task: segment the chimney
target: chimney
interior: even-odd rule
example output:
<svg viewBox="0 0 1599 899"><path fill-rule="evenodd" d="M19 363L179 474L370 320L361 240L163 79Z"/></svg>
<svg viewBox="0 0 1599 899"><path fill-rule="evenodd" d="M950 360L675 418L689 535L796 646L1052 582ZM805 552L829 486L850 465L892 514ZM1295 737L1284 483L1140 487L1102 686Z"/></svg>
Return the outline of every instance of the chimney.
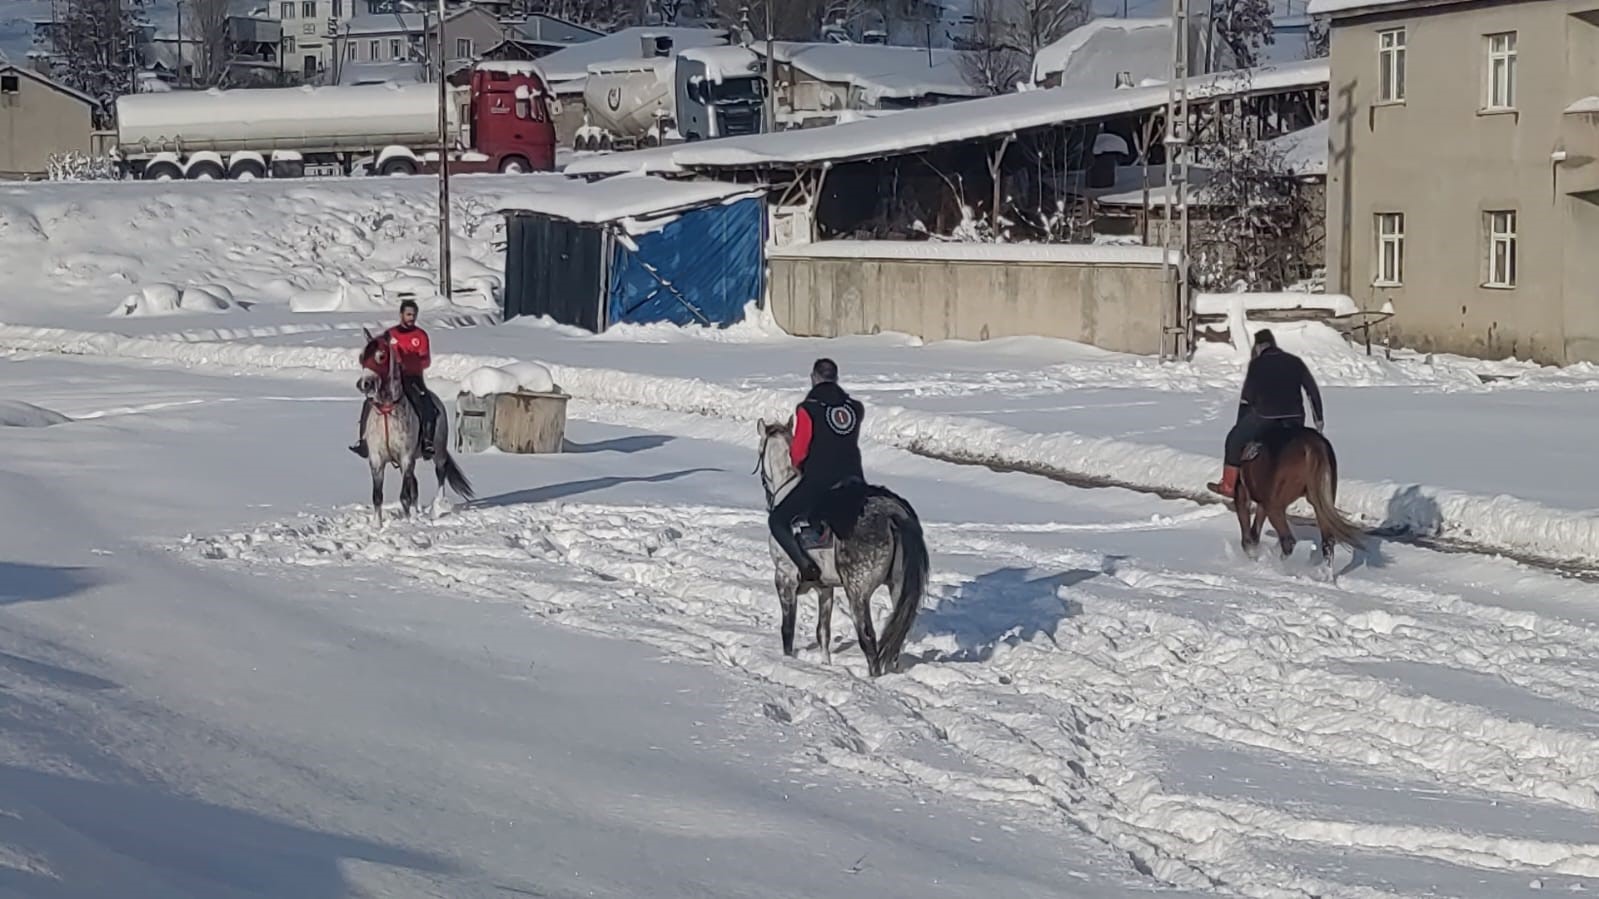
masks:
<svg viewBox="0 0 1599 899"><path fill-rule="evenodd" d="M1115 88L1119 90L1133 88L1134 84L1129 71L1123 71L1117 73L1115 77Z"/></svg>

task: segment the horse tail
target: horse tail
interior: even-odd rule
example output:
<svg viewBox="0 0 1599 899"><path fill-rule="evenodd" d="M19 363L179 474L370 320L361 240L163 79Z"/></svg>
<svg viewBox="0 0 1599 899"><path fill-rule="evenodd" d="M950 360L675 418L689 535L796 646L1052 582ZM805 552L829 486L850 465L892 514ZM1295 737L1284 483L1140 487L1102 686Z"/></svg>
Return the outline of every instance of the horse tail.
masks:
<svg viewBox="0 0 1599 899"><path fill-rule="evenodd" d="M1355 549L1363 548L1363 531L1343 515L1336 507L1337 460L1330 443L1320 434L1306 446L1308 458L1306 496L1314 511L1318 527L1324 533L1331 535L1334 541L1343 543Z"/></svg>
<svg viewBox="0 0 1599 899"><path fill-rule="evenodd" d="M468 500L475 499L475 491L468 478L456 462L445 446L441 445L437 447L437 468L440 480L445 483L458 495Z"/></svg>
<svg viewBox="0 0 1599 899"><path fill-rule="evenodd" d="M899 497L893 497L897 504L889 516L891 530L895 536L896 550L895 562L899 570L899 590L893 598L893 607L878 642L878 660L880 671L895 670L902 649L917 616L929 579L930 561L922 527L913 509Z"/></svg>

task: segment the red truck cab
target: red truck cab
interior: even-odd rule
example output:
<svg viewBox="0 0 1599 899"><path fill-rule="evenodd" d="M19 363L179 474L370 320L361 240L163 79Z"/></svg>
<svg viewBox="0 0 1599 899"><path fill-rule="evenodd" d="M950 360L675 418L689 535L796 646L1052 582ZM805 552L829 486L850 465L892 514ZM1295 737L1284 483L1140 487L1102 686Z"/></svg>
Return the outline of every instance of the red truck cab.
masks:
<svg viewBox="0 0 1599 899"><path fill-rule="evenodd" d="M453 170L505 172L552 171L555 167L556 133L549 107L549 93L543 80L530 63L510 62L484 62L471 72L467 119L471 130L470 145L475 152L487 159L451 160Z"/></svg>

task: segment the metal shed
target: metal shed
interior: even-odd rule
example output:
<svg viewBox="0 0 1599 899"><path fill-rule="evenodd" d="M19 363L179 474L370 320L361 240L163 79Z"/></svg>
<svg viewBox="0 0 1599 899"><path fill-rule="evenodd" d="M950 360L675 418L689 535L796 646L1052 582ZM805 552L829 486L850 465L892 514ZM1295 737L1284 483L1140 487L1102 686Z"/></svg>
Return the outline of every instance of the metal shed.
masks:
<svg viewBox="0 0 1599 899"><path fill-rule="evenodd" d="M550 176L536 179L534 189L504 200L498 210L507 216L506 284L503 294L503 318L538 315L595 332L623 323L645 324L659 322L724 326L740 321L746 306L764 295L765 191L759 187L702 182L681 182L640 175L619 177L591 183Z"/></svg>

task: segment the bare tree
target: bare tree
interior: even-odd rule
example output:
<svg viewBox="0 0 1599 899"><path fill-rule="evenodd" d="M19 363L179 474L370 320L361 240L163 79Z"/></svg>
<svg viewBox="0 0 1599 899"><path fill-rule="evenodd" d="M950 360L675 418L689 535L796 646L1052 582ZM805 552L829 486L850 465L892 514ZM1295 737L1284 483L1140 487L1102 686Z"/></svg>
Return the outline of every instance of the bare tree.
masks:
<svg viewBox="0 0 1599 899"><path fill-rule="evenodd" d="M1310 58L1326 58L1330 52L1330 25L1327 19L1323 17L1316 17L1311 20L1308 32L1307 39L1309 54Z"/></svg>
<svg viewBox="0 0 1599 899"><path fill-rule="evenodd" d="M962 63L968 81L976 87L992 93L1006 93L1026 77L1039 50L1057 40L1088 20L1091 15L1089 0L978 0L973 12L976 24L963 48L970 51Z"/></svg>
<svg viewBox="0 0 1599 899"><path fill-rule="evenodd" d="M1233 65L1239 68L1250 68L1260 64L1260 50L1275 43L1271 0L1216 0L1213 24L1215 40L1229 52Z"/></svg>
<svg viewBox="0 0 1599 899"><path fill-rule="evenodd" d="M52 36L54 46L51 61L52 75L62 82L95 98L98 103L95 116L97 128L109 125L115 98L135 89L135 77L140 65L137 27L149 0L66 0L58 9Z"/></svg>
<svg viewBox="0 0 1599 899"><path fill-rule="evenodd" d="M199 88L221 85L228 75L229 51L229 0L183 0L189 14L185 18L186 31L196 50L193 63L194 81Z"/></svg>

